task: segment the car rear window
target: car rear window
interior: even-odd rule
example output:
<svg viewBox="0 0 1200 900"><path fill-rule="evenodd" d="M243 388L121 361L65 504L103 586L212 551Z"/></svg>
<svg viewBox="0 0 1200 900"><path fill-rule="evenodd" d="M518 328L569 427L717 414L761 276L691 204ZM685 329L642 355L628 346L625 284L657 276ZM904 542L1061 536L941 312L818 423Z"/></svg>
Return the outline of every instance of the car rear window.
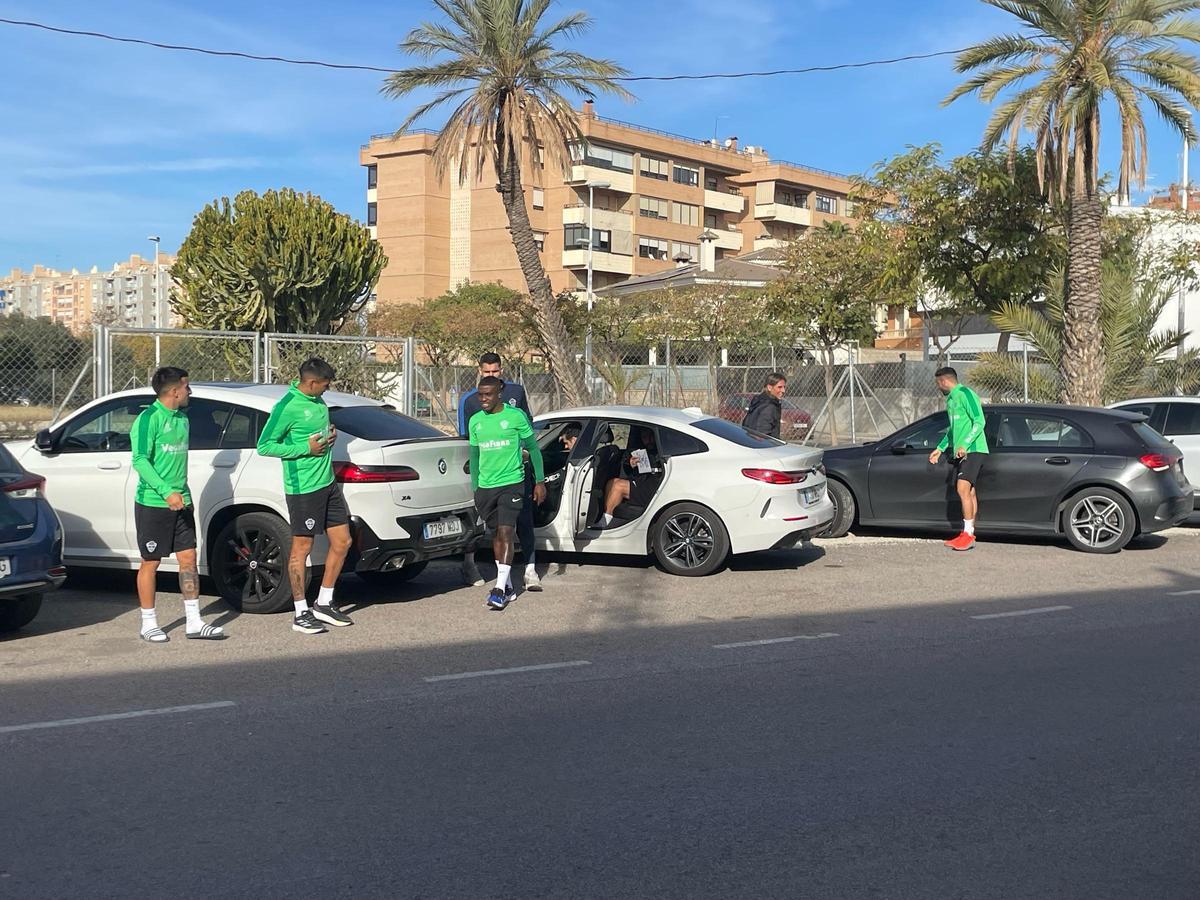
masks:
<svg viewBox="0 0 1200 900"><path fill-rule="evenodd" d="M1155 449L1174 449L1174 445L1145 422L1135 422L1127 425L1147 447Z"/></svg>
<svg viewBox="0 0 1200 900"><path fill-rule="evenodd" d="M445 434L430 426L408 417L389 407L363 405L331 408L330 413L331 422L340 431L364 440L381 441L420 440L434 438L446 438Z"/></svg>
<svg viewBox="0 0 1200 900"><path fill-rule="evenodd" d="M785 442L763 435L745 430L741 426L723 419L707 418L695 422L694 427L743 447L758 449L770 448L782 446Z"/></svg>

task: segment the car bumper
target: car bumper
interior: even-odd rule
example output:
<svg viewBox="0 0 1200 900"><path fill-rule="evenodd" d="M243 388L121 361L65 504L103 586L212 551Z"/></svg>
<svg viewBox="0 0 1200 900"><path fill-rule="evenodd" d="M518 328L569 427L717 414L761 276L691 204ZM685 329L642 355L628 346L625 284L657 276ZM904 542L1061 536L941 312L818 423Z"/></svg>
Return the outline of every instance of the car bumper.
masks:
<svg viewBox="0 0 1200 900"><path fill-rule="evenodd" d="M66 570L62 566L47 571L24 573L8 577L0 581L0 600L18 596L45 593L60 588L66 579Z"/></svg>
<svg viewBox="0 0 1200 900"><path fill-rule="evenodd" d="M1178 496L1139 503L1139 517L1142 533L1152 533L1176 526L1186 521L1194 513L1195 503L1192 493L1188 493Z"/></svg>
<svg viewBox="0 0 1200 900"><path fill-rule="evenodd" d="M735 554L789 548L820 533L833 519L835 510L824 484L819 501L807 506L775 491L773 501L768 507L759 502L743 510L743 515L726 523L730 532L732 550Z"/></svg>
<svg viewBox="0 0 1200 900"><path fill-rule="evenodd" d="M347 561L347 569L357 572L366 572L400 568L413 563L462 554L475 543L481 532L474 506L417 516L398 517L395 522L410 536L397 539L381 539L363 519L351 516L352 548ZM446 537L425 539L424 525L453 517L462 521L462 533Z"/></svg>

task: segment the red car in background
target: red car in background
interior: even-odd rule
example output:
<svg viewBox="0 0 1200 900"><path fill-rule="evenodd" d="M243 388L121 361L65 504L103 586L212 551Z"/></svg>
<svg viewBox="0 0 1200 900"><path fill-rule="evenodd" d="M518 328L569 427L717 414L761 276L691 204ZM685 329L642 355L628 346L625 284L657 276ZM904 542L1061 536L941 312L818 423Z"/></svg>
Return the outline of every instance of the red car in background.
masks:
<svg viewBox="0 0 1200 900"><path fill-rule="evenodd" d="M780 438L786 441L799 440L807 436L812 424L812 419L810 414L785 397L782 402ZM719 410L719 416L724 419L741 425L752 400L757 394L748 392L732 394L723 401Z"/></svg>

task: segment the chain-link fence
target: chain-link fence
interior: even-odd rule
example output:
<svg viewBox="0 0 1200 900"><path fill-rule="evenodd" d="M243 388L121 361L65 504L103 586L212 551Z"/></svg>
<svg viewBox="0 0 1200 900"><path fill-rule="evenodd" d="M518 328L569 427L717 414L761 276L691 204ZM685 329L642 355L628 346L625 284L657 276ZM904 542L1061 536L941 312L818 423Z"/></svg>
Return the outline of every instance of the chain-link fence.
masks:
<svg viewBox="0 0 1200 900"><path fill-rule="evenodd" d="M45 320L14 316L0 317L0 441L30 437L61 414L91 399L94 393L93 372L94 347L91 341L73 334L64 327Z"/></svg>
<svg viewBox="0 0 1200 900"><path fill-rule="evenodd" d="M408 386L414 382L410 365L412 340L406 338L348 336L267 334L263 336L264 357L263 380L269 383L286 383L296 379L300 363L311 357L321 357L337 370L338 390L358 394L388 403L407 413L421 413L414 406Z"/></svg>
<svg viewBox="0 0 1200 900"><path fill-rule="evenodd" d="M194 381L245 383L259 381L261 336L253 332L228 332L187 329L130 329L102 327L97 329L97 342L101 349L97 381L101 388L97 394L148 386L155 370L163 365L177 366L187 370Z"/></svg>

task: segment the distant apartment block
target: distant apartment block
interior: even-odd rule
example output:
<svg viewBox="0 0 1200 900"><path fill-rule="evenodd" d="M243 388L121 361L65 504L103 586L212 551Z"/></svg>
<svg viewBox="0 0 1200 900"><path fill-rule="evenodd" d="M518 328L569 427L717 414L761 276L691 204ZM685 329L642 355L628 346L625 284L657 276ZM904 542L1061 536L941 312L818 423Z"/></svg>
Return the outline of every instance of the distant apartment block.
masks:
<svg viewBox="0 0 1200 900"><path fill-rule="evenodd" d="M93 322L130 327L153 327L158 321L164 328L177 324L170 310L169 299L172 284L169 269L175 258L166 254L159 255L160 280L156 286L154 261L135 254L128 261L117 263L107 272L94 267L90 272L62 272L37 264L28 272L13 268L7 277L0 276L0 290L4 314L19 313L29 317L44 317L60 323L77 333L87 330ZM159 316L155 316L156 291L158 296Z"/></svg>
<svg viewBox="0 0 1200 900"><path fill-rule="evenodd" d="M700 263L701 234L712 233L716 261L777 247L826 221L851 221L848 197L851 185L846 176L772 158L762 146L742 146L735 137L724 141L697 140L599 117L589 101L577 115L586 142L573 150L573 164L565 178L545 165L543 153L528 153L522 172L527 206L545 268L555 291L585 289L590 185L595 290L670 269L683 260ZM413 132L402 136L378 135L361 148L360 161L367 173L367 222L389 259L377 289L378 302L410 302L440 294L465 281L500 282L522 291L526 288L512 244L494 173L460 186L455 172L439 179L431 161L436 132Z"/></svg>

